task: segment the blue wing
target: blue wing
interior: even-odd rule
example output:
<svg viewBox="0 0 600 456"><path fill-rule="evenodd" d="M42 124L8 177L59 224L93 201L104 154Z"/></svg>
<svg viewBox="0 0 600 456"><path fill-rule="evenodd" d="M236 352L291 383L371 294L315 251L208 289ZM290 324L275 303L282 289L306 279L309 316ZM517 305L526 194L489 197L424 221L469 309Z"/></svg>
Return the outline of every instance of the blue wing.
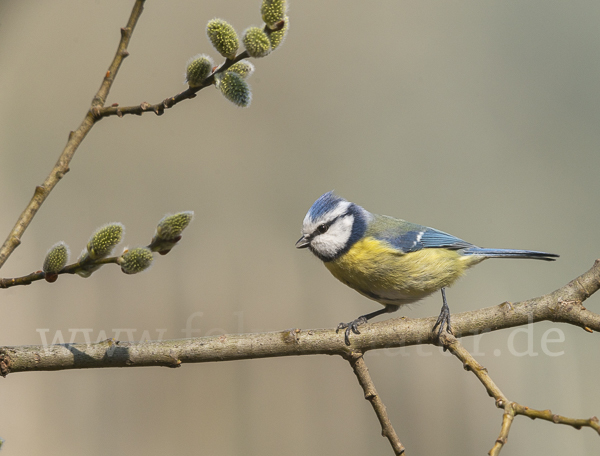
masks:
<svg viewBox="0 0 600 456"><path fill-rule="evenodd" d="M445 248L453 250L457 250L466 248L473 247L473 244L467 242L450 234L437 230L428 227L421 239L422 248Z"/></svg>
<svg viewBox="0 0 600 456"><path fill-rule="evenodd" d="M381 226L382 230L377 233L371 234L376 238L387 241L389 244L405 253L417 251L426 248L444 248L452 250L457 250L474 247L474 245L447 233L431 228L414 224L396 219L393 227L390 218L385 217L388 220L379 220L385 227Z"/></svg>

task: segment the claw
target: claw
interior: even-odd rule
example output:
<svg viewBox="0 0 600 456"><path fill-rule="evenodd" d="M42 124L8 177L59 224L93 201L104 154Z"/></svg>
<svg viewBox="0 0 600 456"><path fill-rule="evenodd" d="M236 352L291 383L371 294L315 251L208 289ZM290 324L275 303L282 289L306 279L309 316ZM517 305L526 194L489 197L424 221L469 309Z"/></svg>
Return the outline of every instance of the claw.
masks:
<svg viewBox="0 0 600 456"><path fill-rule="evenodd" d="M368 319L364 317L366 316L362 316L348 323L339 323L336 329L336 333L338 333L340 329L345 329L344 334L344 340L346 345L350 346L350 336L351 332L358 335L361 333L358 329L358 326L367 323Z"/></svg>
<svg viewBox="0 0 600 456"><path fill-rule="evenodd" d="M445 326L448 333L453 334L451 327L450 320L450 313L445 311L445 309L443 309L440 314L435 324L432 329L433 333L439 325L439 329L437 332L440 338Z"/></svg>
<svg viewBox="0 0 600 456"><path fill-rule="evenodd" d="M352 321L348 323L339 323L336 329L336 333L338 333L340 329L345 329L344 338L345 344L349 346L350 344L350 333L359 334L358 326L362 325L368 322L370 319L382 314L387 313L393 312L398 309L398 306L390 305L386 305L386 308L367 314L363 315Z"/></svg>
<svg viewBox="0 0 600 456"><path fill-rule="evenodd" d="M444 329L444 325L446 328L446 332L453 335L450 322L450 311L446 301L445 290L444 288L441 289L443 301L443 305L437 320L432 329L432 332L435 332L437 327L439 326L439 330L437 331L438 339L440 338ZM444 346L443 350L446 351L448 347Z"/></svg>
<svg viewBox="0 0 600 456"><path fill-rule="evenodd" d="M348 326L345 331L344 336L344 340L346 345L349 346L350 344L349 335L350 337L350 326Z"/></svg>

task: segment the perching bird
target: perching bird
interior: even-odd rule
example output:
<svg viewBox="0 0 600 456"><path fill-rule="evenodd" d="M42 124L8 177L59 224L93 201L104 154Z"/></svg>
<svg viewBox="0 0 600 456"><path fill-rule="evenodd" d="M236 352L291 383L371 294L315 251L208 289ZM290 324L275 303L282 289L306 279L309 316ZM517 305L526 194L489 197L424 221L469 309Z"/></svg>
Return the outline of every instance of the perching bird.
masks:
<svg viewBox="0 0 600 456"><path fill-rule="evenodd" d="M442 231L386 216L372 214L355 204L328 192L315 201L304 218L301 237L296 244L296 248L307 248L322 261L330 272L339 280L366 297L385 305L383 309L363 315L348 323L340 323L336 332L345 328L345 344L350 345L349 337L351 331L359 335L358 326L379 315L395 311L402 305L415 302L439 290L442 294L443 304L440 314L432 330L439 326L438 337L445 328L451 334L450 313L446 300L445 288L455 282L469 268L488 258L526 258L552 261L560 255L536 251L481 248Z"/></svg>

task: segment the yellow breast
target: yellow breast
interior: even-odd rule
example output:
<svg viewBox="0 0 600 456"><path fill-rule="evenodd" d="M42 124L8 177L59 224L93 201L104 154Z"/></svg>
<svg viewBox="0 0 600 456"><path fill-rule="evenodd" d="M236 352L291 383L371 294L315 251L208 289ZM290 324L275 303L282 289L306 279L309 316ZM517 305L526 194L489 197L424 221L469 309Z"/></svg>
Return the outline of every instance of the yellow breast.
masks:
<svg viewBox="0 0 600 456"><path fill-rule="evenodd" d="M402 253L385 242L368 237L356 242L349 251L337 259L324 264L336 278L365 296L383 304L401 305L419 300L443 287L449 286L465 273L467 268L482 261L482 257L461 255L458 251L439 248L430 248L408 253Z"/></svg>

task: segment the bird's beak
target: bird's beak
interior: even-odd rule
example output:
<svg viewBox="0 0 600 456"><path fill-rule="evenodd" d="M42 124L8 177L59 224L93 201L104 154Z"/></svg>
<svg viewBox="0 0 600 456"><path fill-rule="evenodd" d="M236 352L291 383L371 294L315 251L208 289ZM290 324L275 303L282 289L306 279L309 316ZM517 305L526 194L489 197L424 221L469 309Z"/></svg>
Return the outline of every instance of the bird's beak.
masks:
<svg viewBox="0 0 600 456"><path fill-rule="evenodd" d="M306 237L308 236L303 236L295 243L296 248L307 248L310 244L310 240Z"/></svg>

